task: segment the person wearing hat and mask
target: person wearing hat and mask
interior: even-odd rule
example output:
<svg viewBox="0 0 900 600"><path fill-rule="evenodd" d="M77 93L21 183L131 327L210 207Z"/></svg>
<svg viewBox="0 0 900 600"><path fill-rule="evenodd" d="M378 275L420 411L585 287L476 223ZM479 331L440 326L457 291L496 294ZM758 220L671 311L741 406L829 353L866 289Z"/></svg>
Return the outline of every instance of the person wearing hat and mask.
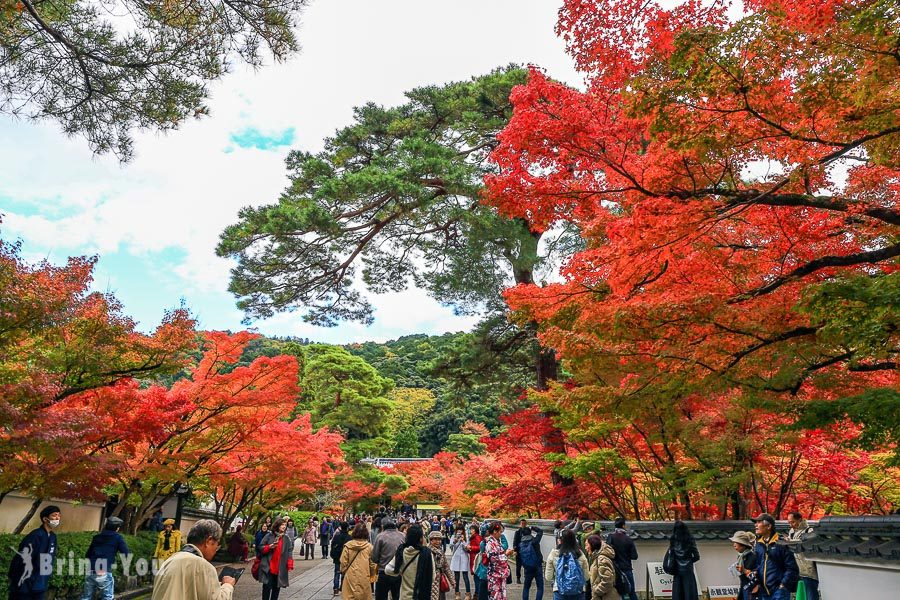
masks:
<svg viewBox="0 0 900 600"><path fill-rule="evenodd" d="M19 545L18 550L11 562L8 573L10 600L43 600L48 589L57 550L57 540L54 531L61 524L61 515L59 507L51 505L44 508L40 513L41 526L29 533ZM48 555L50 568L46 569ZM42 562L45 568L41 568Z"/></svg>
<svg viewBox="0 0 900 600"><path fill-rule="evenodd" d="M102 600L112 600L114 596L114 578L112 574L112 569L116 559L116 554L128 555L130 552L122 535L117 532L123 524L122 518L110 517L106 521L103 531L94 536L85 556L90 562L90 568L85 578L82 600L93 600L95 591L100 591Z"/></svg>
<svg viewBox="0 0 900 600"><path fill-rule="evenodd" d="M740 590L736 600L751 600L758 583L756 570L757 566L757 559L754 549L756 539L753 533L745 531L738 531L729 540L733 543L733 547L738 554L737 560L729 568L729 572L740 580Z"/></svg>
<svg viewBox="0 0 900 600"><path fill-rule="evenodd" d="M181 535L180 530L174 529L175 520L170 518L163 521L164 529L159 534L154 556L160 564L180 550L182 546Z"/></svg>
<svg viewBox="0 0 900 600"><path fill-rule="evenodd" d="M789 600L799 578L799 570L793 552L780 540L779 535L775 530L775 518L766 512L751 520L755 523L756 542L754 550L757 558L757 571L759 582L758 600Z"/></svg>

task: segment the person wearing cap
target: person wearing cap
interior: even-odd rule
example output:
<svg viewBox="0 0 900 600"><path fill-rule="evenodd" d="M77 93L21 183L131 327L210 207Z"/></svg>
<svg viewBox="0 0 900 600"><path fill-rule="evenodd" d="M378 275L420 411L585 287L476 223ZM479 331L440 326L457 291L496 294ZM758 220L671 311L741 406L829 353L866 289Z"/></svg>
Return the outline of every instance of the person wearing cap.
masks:
<svg viewBox="0 0 900 600"><path fill-rule="evenodd" d="M163 520L164 529L159 534L156 548L154 554L154 558L161 564L170 557L181 549L182 545L181 534L180 530L174 529L175 520L171 518Z"/></svg>
<svg viewBox="0 0 900 600"><path fill-rule="evenodd" d="M519 521L519 527L515 533L512 545L517 557L520 552L520 545L522 537L526 535L530 535L531 531L526 518L521 518ZM521 578L522 566L521 561L517 560L516 563L516 583L521 585Z"/></svg>
<svg viewBox="0 0 900 600"><path fill-rule="evenodd" d="M738 531L729 540L733 543L733 547L738 554L737 560L729 568L730 573L740 580L740 589L736 600L751 600L754 596L754 591L757 587L758 583L756 570L757 566L757 559L754 549L756 539L753 533L745 531Z"/></svg>
<svg viewBox="0 0 900 600"><path fill-rule="evenodd" d="M40 511L41 526L30 532L19 545L18 550L11 562L8 573L10 600L43 600L48 589L57 550L57 540L54 531L61 523L60 507L50 505ZM50 569L46 568L49 563Z"/></svg>
<svg viewBox="0 0 900 600"><path fill-rule="evenodd" d="M394 557L399 547L403 544L405 537L397 528L395 521L389 517L383 517L381 521L382 531L376 538L373 548L371 560L378 565L378 573L375 588L375 600L387 600L389 594L393 600L399 600L401 584L401 578L397 576L391 576L385 573L385 569Z"/></svg>
<svg viewBox="0 0 900 600"><path fill-rule="evenodd" d="M210 519L203 519L196 522L187 535L187 542L182 550L177 552L162 564L155 578L151 600L232 600L235 578L228 576L223 576L220 583L216 569L211 562L220 546L223 533L221 526L215 521Z"/></svg>
<svg viewBox="0 0 900 600"><path fill-rule="evenodd" d="M584 548L586 539L595 533L595 524L591 521L586 521L581 524L580 528L576 527L574 530L576 534L576 537L579 548ZM588 598L591 596L585 596Z"/></svg>
<svg viewBox="0 0 900 600"><path fill-rule="evenodd" d="M448 584L452 581L453 575L443 547L443 540L444 536L442 531L436 530L429 533L428 537L429 543L429 547L432 553L432 562L434 570L434 576L432 579L431 596L431 600L445 600L446 594L440 590L441 576L446 576Z"/></svg>
<svg viewBox="0 0 900 600"><path fill-rule="evenodd" d="M803 557L802 554L796 554L795 557L798 567L799 573L799 579L803 584L807 600L819 600L818 587L819 584L816 563ZM813 529L800 512L791 512L788 516L788 521L791 529L788 534L788 538L791 544L795 547L799 546L804 540L813 534Z"/></svg>
<svg viewBox="0 0 900 600"><path fill-rule="evenodd" d="M112 569L116 559L116 554L128 555L130 552L123 536L118 532L123 523L122 519L115 517L110 517L106 521L103 531L94 536L86 553L86 557L90 564L89 570L85 577L82 600L93 600L95 591L99 591L103 600L112 600L114 593L114 580Z"/></svg>
<svg viewBox="0 0 900 600"><path fill-rule="evenodd" d="M757 568L759 583L758 600L789 600L798 580L799 570L792 550L783 543L775 529L775 518L766 512L754 518L756 538L755 551L758 563Z"/></svg>

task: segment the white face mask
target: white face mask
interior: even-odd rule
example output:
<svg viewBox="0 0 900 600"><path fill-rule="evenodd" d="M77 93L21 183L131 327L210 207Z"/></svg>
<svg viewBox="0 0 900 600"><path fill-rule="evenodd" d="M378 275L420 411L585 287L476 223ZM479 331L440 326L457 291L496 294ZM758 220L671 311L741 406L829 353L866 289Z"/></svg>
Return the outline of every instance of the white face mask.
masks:
<svg viewBox="0 0 900 600"><path fill-rule="evenodd" d="M51 529L56 529L60 524L60 519L56 519L52 520L48 520L50 521L48 523Z"/></svg>

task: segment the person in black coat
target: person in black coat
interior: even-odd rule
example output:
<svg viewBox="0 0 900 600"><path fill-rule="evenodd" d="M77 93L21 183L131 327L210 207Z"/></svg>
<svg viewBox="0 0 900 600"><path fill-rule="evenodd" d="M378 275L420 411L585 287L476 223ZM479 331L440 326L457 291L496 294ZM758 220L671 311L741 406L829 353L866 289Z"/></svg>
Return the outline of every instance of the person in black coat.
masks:
<svg viewBox="0 0 900 600"><path fill-rule="evenodd" d="M349 531L349 522L340 522L336 531L331 541L330 557L332 558L334 564L333 595L340 594L341 584L340 559L344 546L351 538Z"/></svg>
<svg viewBox="0 0 900 600"><path fill-rule="evenodd" d="M695 540L684 522L679 520L675 522L672 536L670 540L670 548L674 561L675 570L673 584L672 600L698 600L699 594L693 565L701 559Z"/></svg>
<svg viewBox="0 0 900 600"><path fill-rule="evenodd" d="M49 582L57 550L57 539L53 530L59 526L61 517L60 510L58 506L47 506L40 512L41 526L28 534L19 545L18 550L11 561L8 573L10 600L43 600L49 587ZM49 556L50 570L40 568L42 564L48 564L45 556Z"/></svg>
<svg viewBox="0 0 900 600"><path fill-rule="evenodd" d="M85 576L82 598L93 598L96 590L100 591L103 600L112 600L115 587L113 572L117 553L124 555L131 554L122 535L118 532L123 523L122 519L115 517L109 517L105 523L104 530L94 536L86 553L86 557L90 562L90 570Z"/></svg>
<svg viewBox="0 0 900 600"><path fill-rule="evenodd" d="M615 521L615 531L609 534L606 541L615 550L615 555L614 562L616 566L623 574L629 584L629 594L622 600L637 600L632 561L638 559L638 555L635 544L626 529L626 520L622 517L618 517Z"/></svg>

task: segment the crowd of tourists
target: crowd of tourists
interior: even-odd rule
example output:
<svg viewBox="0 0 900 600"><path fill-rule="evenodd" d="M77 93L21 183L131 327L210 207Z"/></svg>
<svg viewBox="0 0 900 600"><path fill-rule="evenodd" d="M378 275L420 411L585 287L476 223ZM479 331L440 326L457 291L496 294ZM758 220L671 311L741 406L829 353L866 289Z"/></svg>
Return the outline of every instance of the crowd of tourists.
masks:
<svg viewBox="0 0 900 600"><path fill-rule="evenodd" d="M296 545L301 558L310 562L318 556L333 563L333 594L349 600L448 600L452 592L454 600L508 600L507 587L514 579L523 585L522 600L529 600L533 586L535 600L543 600L545 582L552 586L554 600L637 600L632 562L638 558L638 550L623 518L616 519L614 530L604 534L592 521L556 521L552 549L544 558L541 546L543 531L522 518L509 543L502 523L496 520L463 519L436 515L418 518L404 506L398 511L382 509L374 515L350 514L310 520L298 528L290 517L266 517L260 524L250 547L240 524L228 540L228 550L236 560L252 561L251 573L261 584L262 600L278 600L281 590L289 586ZM737 555L729 571L741 583L737 600L788 600L800 584L808 600L818 600L818 584L815 564L796 556L784 542L802 541L812 531L800 513L789 514L791 530L784 541L775 530L775 519L767 513L754 518L754 532L740 531L730 538ZM154 557L161 563L154 582L152 600L230 600L236 579L225 572L220 577L211 562L225 538L221 526L213 520L198 520L182 542L180 532L171 519L162 520ZM44 600L51 574L41 564L53 564L57 548L55 531L61 522L60 508L51 505L40 512L41 525L24 538L9 568L9 597L13 600ZM118 531L123 521L111 516L86 552L91 566L85 577L83 600L91 600L98 591L105 600L113 599L114 581L112 573L117 554L130 554L124 539ZM672 600L699 600L694 565L702 558L687 523L676 520L661 568L673 578Z"/></svg>

